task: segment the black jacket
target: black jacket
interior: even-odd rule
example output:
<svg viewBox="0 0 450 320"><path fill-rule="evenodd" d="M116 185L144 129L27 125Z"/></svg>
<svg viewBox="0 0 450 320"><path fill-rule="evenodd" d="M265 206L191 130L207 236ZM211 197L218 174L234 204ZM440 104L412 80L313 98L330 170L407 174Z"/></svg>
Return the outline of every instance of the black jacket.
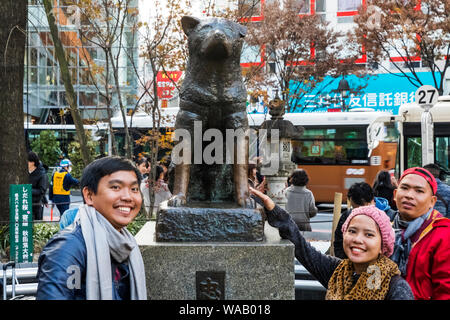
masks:
<svg viewBox="0 0 450 320"><path fill-rule="evenodd" d="M41 163L33 172L29 174L29 182L32 186L32 199L33 205L44 204L48 202L45 196L47 190L49 185L48 177L46 172Z"/></svg>

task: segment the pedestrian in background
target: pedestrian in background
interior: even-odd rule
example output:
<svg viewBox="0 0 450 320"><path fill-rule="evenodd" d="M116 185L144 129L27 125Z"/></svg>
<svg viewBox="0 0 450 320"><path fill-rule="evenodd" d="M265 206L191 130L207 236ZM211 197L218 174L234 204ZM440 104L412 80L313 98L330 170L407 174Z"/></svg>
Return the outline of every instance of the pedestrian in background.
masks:
<svg viewBox="0 0 450 320"><path fill-rule="evenodd" d="M52 177L49 195L49 199L55 203L59 211L61 218L64 213L70 206L70 189L75 186L79 185L79 180L73 177L70 173L72 169L72 162L68 159L63 159L60 163L60 169L54 173Z"/></svg>
<svg viewBox="0 0 450 320"><path fill-rule="evenodd" d="M287 199L286 210L290 213L300 230L301 231L312 231L310 223L310 219L317 215L318 209L315 204L314 194L306 187L309 180L309 178L305 170L301 169L297 169L289 177L290 186L286 189L285 194Z"/></svg>
<svg viewBox="0 0 450 320"><path fill-rule="evenodd" d="M160 203L169 199L172 197L172 193L170 191L167 183L166 182L166 176L167 172L164 168L163 166L158 165L156 168L156 181L154 187L154 196L155 194L154 200L155 198L152 216L155 217L160 204Z"/></svg>
<svg viewBox="0 0 450 320"><path fill-rule="evenodd" d="M366 206L354 209L343 225L342 231L344 235L344 249L349 259L342 259L324 254L314 248L302 235L298 227L288 212L277 205L266 195L255 189L251 188L250 190L256 201L263 205L270 225L279 229L280 236L291 241L295 246L295 255L298 260L327 290L325 299L330 300L413 300L414 298L408 283L401 277L397 265L388 258L393 251L394 233L388 216L382 211L373 206Z"/></svg>
<svg viewBox="0 0 450 320"><path fill-rule="evenodd" d="M136 165L141 175L141 182L140 189L142 194L143 200L143 204L144 202L143 208L147 217L149 217L150 213L150 205L149 182L149 176L151 168L150 162L149 162L147 158L143 157L141 157L136 161Z"/></svg>
<svg viewBox="0 0 450 320"><path fill-rule="evenodd" d="M253 163L249 163L248 166L248 183L249 187L256 188L262 192L266 192L266 182L265 177L262 177L263 180L260 182L258 179L257 170L257 164Z"/></svg>
<svg viewBox="0 0 450 320"><path fill-rule="evenodd" d="M164 181L168 181L169 168L170 164L169 160L165 159L161 159L158 163L158 167L159 165L163 170L163 175ZM159 175L155 176L158 177L158 176Z"/></svg>
<svg viewBox="0 0 450 320"><path fill-rule="evenodd" d="M259 185L256 174L257 172L257 168L256 164L252 163L249 163L248 166L248 183L250 187L255 188Z"/></svg>
<svg viewBox="0 0 450 320"><path fill-rule="evenodd" d="M450 300L450 220L442 216L438 211L433 209L436 202L437 183L434 177L428 170L418 167L406 169L399 180L399 186L394 192L394 196L398 209L393 221L393 226L396 233L394 252L390 259L397 263L402 274L410 285L416 300Z"/></svg>
<svg viewBox="0 0 450 320"><path fill-rule="evenodd" d="M373 188L374 194L377 197L381 197L387 199L391 208L394 210L398 209L397 208L395 202L393 199L393 195L394 191L397 187L393 185L391 175L388 171L381 170L383 171L379 171L377 175L373 184Z"/></svg>
<svg viewBox="0 0 450 320"><path fill-rule="evenodd" d="M28 154L28 162L29 182L32 186L32 208L33 220L43 220L43 205L47 204L48 202L46 197L46 193L49 185L47 173L43 166L40 162L38 155L31 150Z"/></svg>
<svg viewBox="0 0 450 320"><path fill-rule="evenodd" d="M256 169L256 178L259 184L263 183L265 180L265 176L261 174L261 170L263 165L262 161L262 157L261 156L259 157L255 157L251 160L256 164L257 171ZM267 185L264 186L267 187Z"/></svg>
<svg viewBox="0 0 450 320"><path fill-rule="evenodd" d="M143 179L147 178L149 175L151 168L150 164L147 158L143 157L141 157L136 161L136 165L139 170L141 174Z"/></svg>
<svg viewBox="0 0 450 320"><path fill-rule="evenodd" d="M429 164L424 166L425 170L426 169L434 176L437 183L437 190L436 194L437 200L434 208L441 213L444 217L450 218L450 186L445 183L440 179L441 173L441 167L436 164Z"/></svg>
<svg viewBox="0 0 450 320"><path fill-rule="evenodd" d="M89 164L83 171L81 182L82 193L85 204L80 207L74 222L68 227L60 231L46 244L38 260L38 284L36 300L147 300L146 288L145 269L139 248L134 238L126 228L129 223L133 221L141 208L142 200L141 194L139 189L141 176L135 165L129 160L118 157L104 157Z"/></svg>

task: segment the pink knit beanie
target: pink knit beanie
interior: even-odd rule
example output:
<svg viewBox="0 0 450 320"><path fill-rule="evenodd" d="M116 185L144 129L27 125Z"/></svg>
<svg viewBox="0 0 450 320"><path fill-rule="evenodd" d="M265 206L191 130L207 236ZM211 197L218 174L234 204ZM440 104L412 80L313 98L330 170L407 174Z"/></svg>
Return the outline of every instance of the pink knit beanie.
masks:
<svg viewBox="0 0 450 320"><path fill-rule="evenodd" d="M377 208L373 205L368 206L364 206L353 209L343 225L342 228L343 235L347 230L350 222L355 216L360 215L365 215L371 218L375 221L379 228L382 240L381 248L382 250L382 254L388 257L392 255L394 247L395 238L395 234L393 229L389 218L385 212Z"/></svg>

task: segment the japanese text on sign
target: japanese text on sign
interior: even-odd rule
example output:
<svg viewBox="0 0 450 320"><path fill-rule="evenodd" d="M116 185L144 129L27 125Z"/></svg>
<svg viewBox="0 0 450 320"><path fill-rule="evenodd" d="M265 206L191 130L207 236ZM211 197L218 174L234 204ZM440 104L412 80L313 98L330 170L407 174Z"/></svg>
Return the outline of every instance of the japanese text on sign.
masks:
<svg viewBox="0 0 450 320"><path fill-rule="evenodd" d="M33 254L33 235L32 212L32 208L31 185L27 184L25 185L10 185L10 244L11 242L10 251L10 259L16 262L32 262Z"/></svg>

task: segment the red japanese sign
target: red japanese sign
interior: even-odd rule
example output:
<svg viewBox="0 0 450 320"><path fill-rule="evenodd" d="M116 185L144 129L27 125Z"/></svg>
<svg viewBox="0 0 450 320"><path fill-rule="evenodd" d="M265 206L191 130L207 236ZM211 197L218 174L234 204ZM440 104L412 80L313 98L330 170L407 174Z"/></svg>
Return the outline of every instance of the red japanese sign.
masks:
<svg viewBox="0 0 450 320"><path fill-rule="evenodd" d="M162 99L169 99L173 97L173 90L175 89L175 85L174 83L178 82L179 78L181 77L182 73L181 71L169 71L166 73L161 71L157 73L156 82L157 80L157 93L159 98Z"/></svg>

